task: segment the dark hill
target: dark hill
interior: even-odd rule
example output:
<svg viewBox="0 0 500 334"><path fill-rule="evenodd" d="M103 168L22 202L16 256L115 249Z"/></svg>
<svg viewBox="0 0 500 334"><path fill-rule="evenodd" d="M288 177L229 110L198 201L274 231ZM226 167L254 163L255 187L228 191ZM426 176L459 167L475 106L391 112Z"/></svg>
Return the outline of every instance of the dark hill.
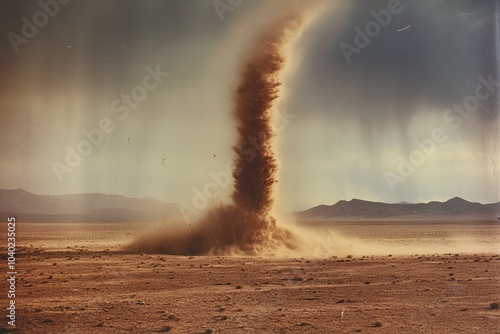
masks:
<svg viewBox="0 0 500 334"><path fill-rule="evenodd" d="M416 204L404 203L392 204L355 199L348 201L342 200L332 205L322 205L303 211L297 212L294 214L300 218L323 218L346 217L373 218L377 218L403 216L424 216L459 215L492 215L496 216L500 211L500 203L484 204L470 202L458 197L455 197L445 202L440 202L434 201L427 203L420 203Z"/></svg>
<svg viewBox="0 0 500 334"><path fill-rule="evenodd" d="M149 220L181 215L176 205L171 204L167 204L156 199L148 198L139 199L126 197L118 195L111 195L96 193L61 195L38 195L30 193L22 189L6 190L0 189L0 214L8 216L21 216L30 219L52 219L58 217L64 219L78 220L79 217L83 220Z"/></svg>

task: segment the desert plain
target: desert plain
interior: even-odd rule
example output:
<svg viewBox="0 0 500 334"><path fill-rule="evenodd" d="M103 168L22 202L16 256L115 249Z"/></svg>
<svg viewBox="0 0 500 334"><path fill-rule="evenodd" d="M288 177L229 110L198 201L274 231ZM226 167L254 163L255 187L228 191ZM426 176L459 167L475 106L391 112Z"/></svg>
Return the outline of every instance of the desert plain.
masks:
<svg viewBox="0 0 500 334"><path fill-rule="evenodd" d="M0 332L35 333L296 333L500 333L500 310L494 304L500 302L500 223L493 220L454 219L434 221L307 221L302 228L317 237L310 239L310 251L282 256L228 256L177 256L124 251L122 247L153 227L143 223L93 222L17 222L16 282L16 327L9 326L5 317L0 326ZM2 237L0 253L7 272L6 245ZM8 289L5 279L0 286L3 297ZM2 310L6 314L7 301L2 297Z"/></svg>

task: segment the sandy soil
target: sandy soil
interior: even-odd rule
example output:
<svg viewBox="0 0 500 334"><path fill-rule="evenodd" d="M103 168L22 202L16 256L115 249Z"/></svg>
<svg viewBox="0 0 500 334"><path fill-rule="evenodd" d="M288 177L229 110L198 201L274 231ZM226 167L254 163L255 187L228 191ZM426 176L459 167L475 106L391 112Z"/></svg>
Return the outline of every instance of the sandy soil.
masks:
<svg viewBox="0 0 500 334"><path fill-rule="evenodd" d="M17 261L17 328L19 333L148 333L161 332L184 333L482 333L500 333L500 309L490 309L491 302L500 302L500 258L497 253L469 254L464 253L397 256L393 255L334 257L311 259L298 258L278 259L255 257L197 257L148 254L129 254L119 251L120 244L140 231L139 227L115 225L103 227L93 239L83 233L80 227L66 230L51 224L34 224L21 229ZM2 241L2 257L7 252ZM6 284L1 284L0 289L7 291ZM2 310L8 306L2 298ZM5 320L0 327L9 328ZM115 231L114 239L109 231ZM118 239L119 243L109 241Z"/></svg>

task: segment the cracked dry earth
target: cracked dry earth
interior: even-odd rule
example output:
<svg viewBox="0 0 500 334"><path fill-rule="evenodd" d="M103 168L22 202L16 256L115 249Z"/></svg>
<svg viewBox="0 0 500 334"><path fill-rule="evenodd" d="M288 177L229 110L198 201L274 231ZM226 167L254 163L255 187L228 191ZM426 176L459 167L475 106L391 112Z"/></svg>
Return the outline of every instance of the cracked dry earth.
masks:
<svg viewBox="0 0 500 334"><path fill-rule="evenodd" d="M99 246L86 245L57 247L58 241L51 241L53 246L20 241L16 262L18 271L16 298L17 311L16 316L18 333L312 333L500 333L500 310L490 307L491 303L500 301L500 257L496 254L444 254L401 256L364 256L318 259L276 259L253 257L227 257L207 256L197 257L123 253L117 245ZM5 321L0 327L9 328ZM7 305L2 298L4 312ZM7 253L4 246L0 254ZM7 291L4 283L0 289Z"/></svg>

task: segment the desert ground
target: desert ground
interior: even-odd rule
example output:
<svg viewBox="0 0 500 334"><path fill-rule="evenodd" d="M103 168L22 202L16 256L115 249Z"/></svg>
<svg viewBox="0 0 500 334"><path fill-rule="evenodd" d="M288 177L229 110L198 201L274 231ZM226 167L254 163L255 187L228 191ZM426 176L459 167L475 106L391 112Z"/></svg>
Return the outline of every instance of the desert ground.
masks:
<svg viewBox="0 0 500 334"><path fill-rule="evenodd" d="M307 229L326 236L311 253L289 257L233 256L177 256L123 252L122 247L148 229L144 224L99 222L85 223L17 222L17 241L16 332L23 333L264 333L500 333L500 310L490 304L500 302L500 265L499 248L500 224L495 222L422 222L402 223L395 222L356 222L306 222ZM0 254L6 269L6 243L2 237ZM0 333L12 329L4 319L0 326ZM340 248L327 249L329 244L337 241ZM7 284L1 283L2 297L7 292ZM6 314L7 302L2 298L2 308Z"/></svg>

